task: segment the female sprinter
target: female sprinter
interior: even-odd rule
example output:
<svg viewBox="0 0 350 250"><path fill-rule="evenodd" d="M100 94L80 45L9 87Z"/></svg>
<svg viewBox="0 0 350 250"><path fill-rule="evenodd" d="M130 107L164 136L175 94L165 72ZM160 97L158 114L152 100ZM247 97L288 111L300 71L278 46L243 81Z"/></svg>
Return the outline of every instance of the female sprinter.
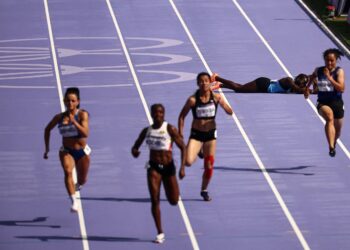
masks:
<svg viewBox="0 0 350 250"><path fill-rule="evenodd" d="M337 139L340 137L344 114L344 105L342 95L345 89L345 76L344 71L341 67L337 66L337 62L344 54L337 49L329 49L323 52L323 58L326 66L317 67L310 78L317 80L318 92L317 106L318 112L325 120L325 132L329 148L329 155L333 158L336 154L335 150ZM310 95L307 87L304 94L306 98Z"/></svg>
<svg viewBox="0 0 350 250"><path fill-rule="evenodd" d="M64 101L66 108L65 112L55 115L45 128L45 133L44 137L45 141L45 146L44 159L48 159L50 139L50 132L57 124L60 133L62 136L62 146L59 151L59 156L62 167L64 171L64 180L66 189L72 202L71 209L72 212L78 212L78 204L75 195L76 189L80 190L81 186L86 183L90 162L90 154L91 150L87 144L87 138L89 134L89 121L88 123L89 116L87 111L80 109L80 96L78 88L73 87L67 89L64 97ZM75 187L73 179L73 170L76 166L77 174L77 183Z"/></svg>
<svg viewBox="0 0 350 250"><path fill-rule="evenodd" d="M161 183L163 183L167 199L171 205L177 205L179 198L179 189L176 177L176 169L173 161L172 150L172 145L174 141L181 151L181 165L179 173L180 180L185 177L185 159L186 147L182 139L179 135L175 127L171 125L164 120L165 116L165 107L161 104L153 104L151 107L151 114L153 121L152 125L143 129L134 144L131 150L132 155L136 158L138 157L140 153L139 148L145 139L149 147L150 151L149 161L146 163L148 184L151 200L151 209L157 230L158 234L154 242L157 243L163 243L165 239L161 223L160 202L160 189Z"/></svg>
<svg viewBox="0 0 350 250"><path fill-rule="evenodd" d="M184 120L190 110L192 110L193 118L190 136L187 146L186 155L186 165L191 166L196 159L197 155L203 146L204 166L204 172L202 178L201 195L205 201L210 201L211 199L208 193L207 188L213 173L213 169L216 147L216 124L215 119L218 103L224 109L227 114L232 115L233 112L230 106L222 99L220 94L213 93L210 88L211 78L207 72L198 73L197 80L197 84L199 88L194 95L190 96L182 109L178 119L179 134L183 137Z"/></svg>
<svg viewBox="0 0 350 250"><path fill-rule="evenodd" d="M225 79L221 77L217 74L213 74L211 78L212 82L217 81L217 83L212 86L211 89L214 90L218 88L224 88L231 89L238 93L295 93L300 94L304 93L306 85L309 81L309 76L304 74L300 74L293 79L290 77L285 77L278 80L272 80L266 77L260 77L250 82L243 84L237 83L230 80ZM313 93L318 92L314 85Z"/></svg>

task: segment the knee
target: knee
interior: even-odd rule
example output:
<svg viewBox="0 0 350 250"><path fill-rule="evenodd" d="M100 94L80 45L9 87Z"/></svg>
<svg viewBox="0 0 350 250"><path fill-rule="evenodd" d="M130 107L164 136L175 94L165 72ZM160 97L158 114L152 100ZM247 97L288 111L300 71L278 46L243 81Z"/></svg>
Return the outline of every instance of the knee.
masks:
<svg viewBox="0 0 350 250"><path fill-rule="evenodd" d="M185 166L190 167L192 164L193 163L187 160L185 162Z"/></svg>
<svg viewBox="0 0 350 250"><path fill-rule="evenodd" d="M333 113L332 113L329 112L324 114L321 116L325 119L326 123L333 123L334 121Z"/></svg>
<svg viewBox="0 0 350 250"><path fill-rule="evenodd" d="M189 158L189 154L186 158L185 163L186 166L189 167L193 164L194 160L190 157Z"/></svg>
<svg viewBox="0 0 350 250"><path fill-rule="evenodd" d="M204 159L204 168L212 168L214 164L214 162L215 160L213 155L208 155L210 156L206 156Z"/></svg>
<svg viewBox="0 0 350 250"><path fill-rule="evenodd" d="M83 179L79 179L78 182L80 185L84 185L87 181L87 178L81 178Z"/></svg>
<svg viewBox="0 0 350 250"><path fill-rule="evenodd" d="M170 205L175 206L178 204L178 198L176 199L170 199L169 202Z"/></svg>

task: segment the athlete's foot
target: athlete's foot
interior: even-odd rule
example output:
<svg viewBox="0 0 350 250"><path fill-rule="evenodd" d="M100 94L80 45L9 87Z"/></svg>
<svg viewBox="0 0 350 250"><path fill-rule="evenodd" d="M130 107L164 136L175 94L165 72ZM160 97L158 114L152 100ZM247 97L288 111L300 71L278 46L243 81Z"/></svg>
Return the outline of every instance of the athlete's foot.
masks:
<svg viewBox="0 0 350 250"><path fill-rule="evenodd" d="M75 213L79 211L78 210L79 206L77 201L76 200L72 203L71 207L70 211L71 209L71 212Z"/></svg>
<svg viewBox="0 0 350 250"><path fill-rule="evenodd" d="M209 195L207 190L202 190L204 191L201 191L200 195L201 195L204 201L211 201L212 200L210 196Z"/></svg>
<svg viewBox="0 0 350 250"><path fill-rule="evenodd" d="M336 153L335 148L330 148L329 150L329 154L331 157L335 157Z"/></svg>
<svg viewBox="0 0 350 250"><path fill-rule="evenodd" d="M154 239L154 243L161 244L165 241L165 237L164 233L159 234L157 235L155 241Z"/></svg>

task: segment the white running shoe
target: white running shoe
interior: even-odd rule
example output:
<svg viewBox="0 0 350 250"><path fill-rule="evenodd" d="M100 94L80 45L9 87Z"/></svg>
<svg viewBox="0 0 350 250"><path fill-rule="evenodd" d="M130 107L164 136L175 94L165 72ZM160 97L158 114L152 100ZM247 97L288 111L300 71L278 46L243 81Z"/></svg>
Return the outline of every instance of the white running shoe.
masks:
<svg viewBox="0 0 350 250"><path fill-rule="evenodd" d="M71 206L71 212L76 212L74 213L78 212L78 210L79 206L77 201L74 201Z"/></svg>
<svg viewBox="0 0 350 250"><path fill-rule="evenodd" d="M154 243L161 244L165 241L165 237L164 233L159 234L157 235L155 241L154 239Z"/></svg>

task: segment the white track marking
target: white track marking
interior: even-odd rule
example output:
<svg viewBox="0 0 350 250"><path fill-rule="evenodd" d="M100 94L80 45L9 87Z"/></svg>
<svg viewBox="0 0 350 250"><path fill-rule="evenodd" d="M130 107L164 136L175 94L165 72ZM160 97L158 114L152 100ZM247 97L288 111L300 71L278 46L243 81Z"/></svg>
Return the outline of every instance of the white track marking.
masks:
<svg viewBox="0 0 350 250"><path fill-rule="evenodd" d="M44 2L46 18L48 29L50 44L54 68L56 78L58 93L60 101L61 111L65 111L65 107L63 101L62 87L60 77L57 59L56 51L52 29L48 4L47 0L44 0ZM85 250L89 250L89 247L87 235L85 223L83 212L82 203L80 197L80 193L78 190L76 193L78 205L79 205L78 211L78 215L81 234L83 249ZM77 177L77 174L75 169L74 167L73 176L76 181Z"/></svg>
<svg viewBox="0 0 350 250"><path fill-rule="evenodd" d="M113 9L109 0L106 0L114 25L124 52L126 58L132 75L137 88L139 94L146 114L149 122L151 124L153 123L148 106L144 96L136 73L127 48L121 30L117 21L116 15L113 10ZM189 236L194 250L199 250L199 247L196 239L191 225L186 211L183 203L181 197L179 199L178 205L184 222Z"/></svg>
<svg viewBox="0 0 350 250"><path fill-rule="evenodd" d="M44 0L45 10L46 17L48 29L51 51L54 67L54 71L56 79L58 93L60 101L60 104L62 112L65 110L65 107L63 103L63 97L61 81L59 71L57 60L56 49L55 47L53 35L51 22L49 10L47 0Z"/></svg>
<svg viewBox="0 0 350 250"><path fill-rule="evenodd" d="M284 201L277 188L273 182L265 167L255 149L242 126L236 115L233 113L232 117L242 135L252 154L263 174L275 196L283 211L294 231L304 249L310 249L294 219ZM213 74L212 73L209 67L197 45L190 32L187 26L177 8L173 1L174 0L169 0L170 4L172 5L173 9L181 23L186 33L193 45L196 51L209 74ZM225 99L226 103L228 101L221 89L219 89L220 93Z"/></svg>
<svg viewBox="0 0 350 250"><path fill-rule="evenodd" d="M278 63L288 76L293 78L292 74L289 71L271 47L263 36L256 27L249 17L242 8L236 0L232 0L232 1L239 10L249 24L258 36L269 51ZM309 98L306 99L307 102L317 115L319 117L323 124L325 124L325 120L319 115L317 110L315 106ZM337 143L342 149L348 158L350 159L350 154L347 148L340 139L339 140L338 138Z"/></svg>

